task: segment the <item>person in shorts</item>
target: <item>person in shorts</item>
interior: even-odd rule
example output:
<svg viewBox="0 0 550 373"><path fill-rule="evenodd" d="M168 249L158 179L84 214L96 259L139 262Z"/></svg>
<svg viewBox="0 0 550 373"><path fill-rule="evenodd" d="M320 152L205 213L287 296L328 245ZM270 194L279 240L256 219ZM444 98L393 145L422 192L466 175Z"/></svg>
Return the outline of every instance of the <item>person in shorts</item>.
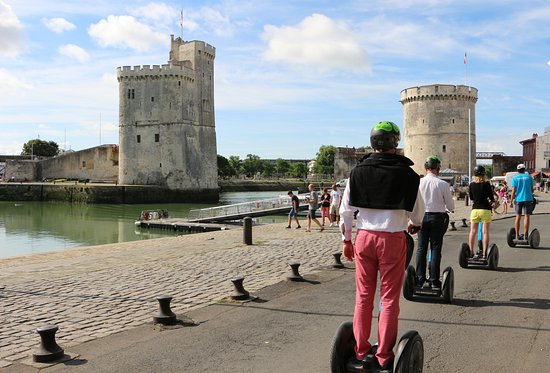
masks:
<svg viewBox="0 0 550 373"><path fill-rule="evenodd" d="M485 180L485 168L481 165L474 167L474 174L473 181L469 186L469 199L473 202L470 217L471 224L469 238L470 256L474 258L474 249L476 245L478 233L478 225L481 220L482 223L482 243L483 251L481 259L486 258L490 237L490 224L492 220L492 211L495 201L493 190L489 182Z"/></svg>
<svg viewBox="0 0 550 373"><path fill-rule="evenodd" d="M328 219L331 226L332 226L332 217L331 217L329 212L331 203L331 196L328 191L328 188L323 188L323 194L322 194L320 199L321 203L321 224L324 228L325 224L325 220Z"/></svg>
<svg viewBox="0 0 550 373"><path fill-rule="evenodd" d="M299 199L296 195L294 195L292 191L289 191L287 195L291 198L291 202L292 206L288 216L288 224L286 228L290 229L291 227L292 217L296 222L297 226L296 229L302 228L301 227L298 219L298 215Z"/></svg>
<svg viewBox="0 0 550 373"><path fill-rule="evenodd" d="M528 235L530 223L530 214L531 216L534 208L533 190L534 192L534 180L531 175L525 172L526 169L524 164L519 164L517 167L518 174L512 178L511 184L512 190L510 204L515 207L516 216L515 217L515 226L516 238L519 240L528 240ZM520 235L519 233L521 218L524 214L524 234Z"/></svg>
<svg viewBox="0 0 550 373"><path fill-rule="evenodd" d="M318 194L313 184L309 184L308 189L310 193L308 200L308 212L307 216L308 222L306 232L311 232L311 225L312 221L316 223L320 228L320 233L325 229L321 224L316 218L316 211L318 207L318 203L319 199Z"/></svg>

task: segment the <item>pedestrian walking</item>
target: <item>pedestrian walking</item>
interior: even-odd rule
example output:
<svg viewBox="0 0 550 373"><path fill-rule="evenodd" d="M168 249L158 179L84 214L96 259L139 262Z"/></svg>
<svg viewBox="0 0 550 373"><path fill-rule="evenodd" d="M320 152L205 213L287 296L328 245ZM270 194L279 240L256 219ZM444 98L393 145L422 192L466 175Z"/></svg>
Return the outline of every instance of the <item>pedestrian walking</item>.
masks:
<svg viewBox="0 0 550 373"><path fill-rule="evenodd" d="M309 184L308 189L310 193L307 201L309 205L308 208L308 213L307 217L308 221L306 232L311 232L311 225L314 221L320 228L320 233L325 229L321 224L316 217L316 211L318 207L318 201L319 199L317 191L315 191L315 187L313 184Z"/></svg>
<svg viewBox="0 0 550 373"><path fill-rule="evenodd" d="M293 218L297 224L296 229L297 229L301 228L300 221L299 223L298 216L299 200L298 196L294 195L292 191L288 191L288 195L291 199L291 202L292 206L288 216L288 224L286 228L291 229L291 224Z"/></svg>

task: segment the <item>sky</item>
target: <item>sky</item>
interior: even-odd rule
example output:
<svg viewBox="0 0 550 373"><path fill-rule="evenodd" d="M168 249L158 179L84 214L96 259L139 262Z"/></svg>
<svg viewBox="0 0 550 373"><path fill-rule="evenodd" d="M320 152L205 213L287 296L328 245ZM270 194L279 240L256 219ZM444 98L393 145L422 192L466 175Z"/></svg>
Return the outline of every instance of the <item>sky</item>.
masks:
<svg viewBox="0 0 550 373"><path fill-rule="evenodd" d="M289 0L147 1L90 0L84 2L69 0L0 0L0 154L20 154L24 143L37 138L58 143L61 149L82 150L100 144L118 144L118 87L115 68L122 66L165 64L168 60L170 35L183 36L183 40L201 40L215 46L215 113L218 155L246 158L249 153L264 159L313 159L322 145L358 147L368 145L371 126L382 120L394 121L402 130L403 114L399 93L405 88L434 84L468 85L477 88L476 121L477 151L500 151L510 155L522 155L521 141L550 127L550 3L546 0L515 1L497 0Z"/></svg>

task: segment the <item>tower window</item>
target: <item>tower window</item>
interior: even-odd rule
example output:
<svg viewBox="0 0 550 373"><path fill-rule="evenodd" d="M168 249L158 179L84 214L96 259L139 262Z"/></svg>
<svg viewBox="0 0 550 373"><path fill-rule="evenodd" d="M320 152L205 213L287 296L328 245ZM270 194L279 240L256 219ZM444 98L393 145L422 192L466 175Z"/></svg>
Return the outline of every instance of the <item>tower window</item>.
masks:
<svg viewBox="0 0 550 373"><path fill-rule="evenodd" d="M455 119L452 119L452 123L454 124L455 123Z"/></svg>
<svg viewBox="0 0 550 373"><path fill-rule="evenodd" d="M446 151L446 145L442 145L442 152L445 153Z"/></svg>
<svg viewBox="0 0 550 373"><path fill-rule="evenodd" d="M135 89L128 89L127 94L127 98L130 99L134 99L135 97Z"/></svg>
<svg viewBox="0 0 550 373"><path fill-rule="evenodd" d="M141 141L141 135L137 135L137 143L140 143Z"/></svg>
<svg viewBox="0 0 550 373"><path fill-rule="evenodd" d="M181 81L178 81L178 86L181 86Z"/></svg>
<svg viewBox="0 0 550 373"><path fill-rule="evenodd" d="M86 166L86 161L82 161L82 167L85 168Z"/></svg>
<svg viewBox="0 0 550 373"><path fill-rule="evenodd" d="M159 134L155 134L155 142L159 142L160 138L160 135Z"/></svg>
<svg viewBox="0 0 550 373"><path fill-rule="evenodd" d="M151 102L154 102L154 97L151 97Z"/></svg>

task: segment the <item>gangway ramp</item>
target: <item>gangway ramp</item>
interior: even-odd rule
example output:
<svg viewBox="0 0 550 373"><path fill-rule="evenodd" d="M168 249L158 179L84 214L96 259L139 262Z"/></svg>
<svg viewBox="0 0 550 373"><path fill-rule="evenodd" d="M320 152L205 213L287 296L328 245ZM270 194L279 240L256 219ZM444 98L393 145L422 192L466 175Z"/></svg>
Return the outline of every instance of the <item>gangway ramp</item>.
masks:
<svg viewBox="0 0 550 373"><path fill-rule="evenodd" d="M245 217L256 217L274 215L288 213L291 207L291 198L287 196L281 196L277 198L253 201L235 204L219 206L208 208L190 210L188 217L188 222L216 222L232 220L239 220ZM307 198L310 194L297 194L300 201L299 210L303 210L308 208Z"/></svg>

